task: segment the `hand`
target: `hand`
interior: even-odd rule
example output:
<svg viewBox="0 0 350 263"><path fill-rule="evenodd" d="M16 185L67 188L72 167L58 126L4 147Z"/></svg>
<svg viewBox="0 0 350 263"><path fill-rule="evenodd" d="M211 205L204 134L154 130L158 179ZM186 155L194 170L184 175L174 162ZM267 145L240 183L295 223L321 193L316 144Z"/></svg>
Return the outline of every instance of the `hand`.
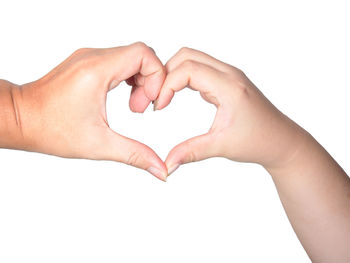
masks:
<svg viewBox="0 0 350 263"><path fill-rule="evenodd" d="M186 87L199 91L201 96L208 102L214 104L217 108L217 113L211 128L208 133L188 140L173 148L166 159L169 174L182 164L197 161L216 156L225 157L236 161L257 163L269 167L280 165L288 161L296 148L296 142L302 133L302 129L284 115L273 106L244 74L241 70L217 60L205 53L187 48L183 48L166 63L167 76L155 105L156 109L160 110L168 105L176 92Z"/></svg>
<svg viewBox="0 0 350 263"><path fill-rule="evenodd" d="M242 72L201 52L185 48L179 51L166 65L167 76L155 105L158 110L168 106L175 92L187 87L198 90L203 98L217 107L217 113L213 124L208 133L188 140L173 148L166 159L169 174L175 170L179 165L215 156L221 156L237 161L258 163L264 166L271 175L283 205L296 233L313 262L350 262L349 244L350 240L350 210L349 206L350 188L350 179L344 171L313 137L274 107Z"/></svg>
<svg viewBox="0 0 350 263"><path fill-rule="evenodd" d="M142 112L146 109L150 102L156 99L165 77L165 71L164 67L153 51L143 43L136 43L129 46L103 49L79 49L62 63L45 76L37 81L18 87L13 88L12 92L16 111L16 119L21 131L21 140L12 148L17 148L65 157L110 160L121 162L147 170L160 179L165 180L167 173L165 165L152 149L141 143L125 137L115 132L109 128L106 114L106 98L107 92L117 86L121 81L126 80L129 85L133 86L130 98L130 109L135 112Z"/></svg>

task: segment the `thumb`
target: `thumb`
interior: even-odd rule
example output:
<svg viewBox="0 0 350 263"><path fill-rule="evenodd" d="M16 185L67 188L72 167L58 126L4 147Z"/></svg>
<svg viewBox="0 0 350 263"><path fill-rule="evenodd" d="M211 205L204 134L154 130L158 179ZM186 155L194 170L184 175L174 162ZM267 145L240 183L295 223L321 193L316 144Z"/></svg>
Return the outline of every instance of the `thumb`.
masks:
<svg viewBox="0 0 350 263"><path fill-rule="evenodd" d="M166 159L165 163L167 167L169 176L172 173L181 165L186 163L200 161L212 157L216 155L216 150L214 146L215 144L215 139L212 134L208 133L206 134L194 137L183 142L174 147L169 153Z"/></svg>
<svg viewBox="0 0 350 263"><path fill-rule="evenodd" d="M108 129L106 137L104 136L103 142L100 148L99 159L116 161L120 162L139 168L143 169L147 171L162 181L166 181L167 173L167 169L163 161L159 157L151 148L144 144L135 140L125 137L117 133L110 129Z"/></svg>

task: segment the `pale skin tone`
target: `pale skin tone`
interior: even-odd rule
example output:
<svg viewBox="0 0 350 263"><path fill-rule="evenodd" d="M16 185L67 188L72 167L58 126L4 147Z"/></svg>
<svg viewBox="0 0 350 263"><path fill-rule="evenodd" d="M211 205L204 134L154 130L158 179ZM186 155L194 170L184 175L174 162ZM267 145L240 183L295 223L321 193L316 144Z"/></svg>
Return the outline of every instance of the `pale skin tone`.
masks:
<svg viewBox="0 0 350 263"><path fill-rule="evenodd" d="M21 86L0 80L0 147L40 152L70 158L82 158L119 161L147 170L160 179L165 181L167 175L175 171L180 165L213 157L224 157L233 161L257 163L261 165L271 174L288 217L298 237L313 262L350 262L350 179L338 164L312 136L273 106L245 75L242 71L199 51L183 48L163 66L152 50L142 43L136 43L128 46L106 49L82 49L77 51L52 71L39 80ZM184 141L172 149L164 163L150 147L118 134L109 128L106 113L105 101L108 91L124 80L133 87L130 99L130 107L132 111L143 112L151 101L155 101L155 109L160 110L168 105L176 92L188 87L199 92L204 99L217 107L217 113L209 133Z"/></svg>

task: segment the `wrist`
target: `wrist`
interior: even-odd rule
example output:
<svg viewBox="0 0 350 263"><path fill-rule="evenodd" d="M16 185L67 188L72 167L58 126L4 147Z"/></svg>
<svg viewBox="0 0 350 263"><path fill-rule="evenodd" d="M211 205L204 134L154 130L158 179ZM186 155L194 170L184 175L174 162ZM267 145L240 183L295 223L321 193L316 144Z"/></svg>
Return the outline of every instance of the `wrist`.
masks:
<svg viewBox="0 0 350 263"><path fill-rule="evenodd" d="M285 142L282 142L283 147L280 148L280 152L279 156L274 163L270 164L264 165L263 166L273 177L282 174L288 174L294 170L298 170L300 167L307 159L311 148L315 148L315 146L319 145L315 139L305 130L292 121L290 120L294 125L294 127L290 129L290 134L286 137Z"/></svg>
<svg viewBox="0 0 350 263"><path fill-rule="evenodd" d="M21 121L19 101L18 97L21 96L21 86L12 83L5 80L0 80L0 148L22 149L24 144L24 137L22 131L22 125Z"/></svg>
<svg viewBox="0 0 350 263"><path fill-rule="evenodd" d="M285 170L294 165L296 161L305 150L305 146L306 147L315 141L311 135L305 130L293 121L287 117L288 116L283 115L279 125L275 127L277 132L272 138L270 151L271 157L267 162L261 164L266 170L270 171Z"/></svg>

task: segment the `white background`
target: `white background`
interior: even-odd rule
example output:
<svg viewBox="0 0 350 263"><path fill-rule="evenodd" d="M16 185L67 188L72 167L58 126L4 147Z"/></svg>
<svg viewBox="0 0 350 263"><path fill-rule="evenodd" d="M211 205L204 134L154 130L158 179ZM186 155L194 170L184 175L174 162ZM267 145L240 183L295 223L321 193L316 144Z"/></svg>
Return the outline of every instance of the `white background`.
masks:
<svg viewBox="0 0 350 263"><path fill-rule="evenodd" d="M270 177L261 167L253 164L242 164L217 158L183 166L164 183L141 170L114 162L63 159L42 154L0 149L0 262L247 262L310 262L290 226ZM346 171L350 171L349 155L350 141L349 108L350 68L349 9L344 1L209 1L101 1L12 1L0 2L0 77L19 84L34 80L42 76L80 47L111 47L142 41L154 48L164 64L182 45L199 49L242 69L275 105L314 135L328 150ZM129 88L123 84L108 95L108 117L110 124L117 132L142 141L150 146L164 159L171 148L182 140L208 131L216 109L203 101L197 93L187 90L177 94L169 107L157 113L149 109L143 115L131 113L128 108Z"/></svg>

